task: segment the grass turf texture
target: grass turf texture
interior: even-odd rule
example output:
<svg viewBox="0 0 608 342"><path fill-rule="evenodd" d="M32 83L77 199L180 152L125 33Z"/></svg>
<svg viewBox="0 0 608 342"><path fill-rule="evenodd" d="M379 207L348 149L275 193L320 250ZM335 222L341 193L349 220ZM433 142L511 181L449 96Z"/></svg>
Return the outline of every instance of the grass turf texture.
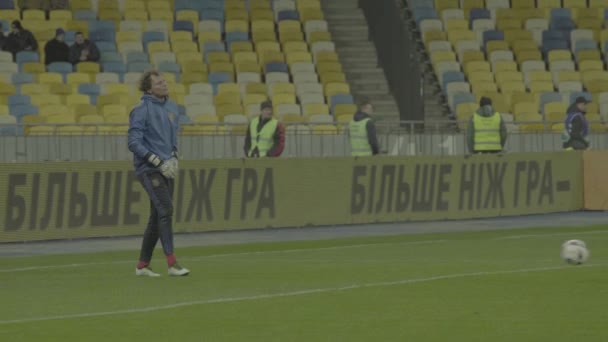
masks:
<svg viewBox="0 0 608 342"><path fill-rule="evenodd" d="M141 278L133 276L137 251L39 257L0 258L0 341L442 341L570 341L575 338L585 338L585 342L604 341L608 338L605 309L608 298L608 230L604 227L566 228L464 233L405 235L386 237L187 248L178 249L181 263L193 272L188 278L171 278L166 275L166 266L159 249L153 263L154 269L162 273L162 278ZM586 266L568 266L559 259L559 244L572 237L587 241L592 256ZM175 304L174 308L158 308Z"/></svg>

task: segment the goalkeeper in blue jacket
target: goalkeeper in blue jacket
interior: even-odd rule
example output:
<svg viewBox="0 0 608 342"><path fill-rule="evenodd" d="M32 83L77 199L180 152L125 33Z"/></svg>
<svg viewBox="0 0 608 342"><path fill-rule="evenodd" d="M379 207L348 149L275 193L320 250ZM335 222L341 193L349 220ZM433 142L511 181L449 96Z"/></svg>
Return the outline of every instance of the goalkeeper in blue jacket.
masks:
<svg viewBox="0 0 608 342"><path fill-rule="evenodd" d="M177 136L179 127L178 122L178 106L168 99L168 85L164 78L156 71L148 71L142 75L139 88L143 93L140 103L134 107L130 114L130 124L128 134L128 146L133 155L135 171L150 200L150 216L144 235L139 260L136 269L136 276L161 276L149 267L155 246L160 239L168 265L168 275L173 276L184 276L189 274L189 270L180 266L177 262L174 253L172 224L174 179L178 171L178 159Z"/></svg>

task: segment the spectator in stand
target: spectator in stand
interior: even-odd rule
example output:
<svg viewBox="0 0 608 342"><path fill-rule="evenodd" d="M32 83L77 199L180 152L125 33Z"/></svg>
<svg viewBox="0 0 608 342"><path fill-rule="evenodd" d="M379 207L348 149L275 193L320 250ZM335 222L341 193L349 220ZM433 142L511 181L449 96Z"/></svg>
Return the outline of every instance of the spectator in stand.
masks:
<svg viewBox="0 0 608 342"><path fill-rule="evenodd" d="M8 36L3 50L13 53L14 59L18 52L25 51L38 51L38 43L35 38L33 34L28 30L24 29L19 20L12 21L11 27L12 31Z"/></svg>
<svg viewBox="0 0 608 342"><path fill-rule="evenodd" d="M75 37L75 42L70 48L69 61L73 64L77 64L81 62L98 62L100 58L100 53L98 49L94 43L87 39L85 39L83 32L76 32Z"/></svg>
<svg viewBox="0 0 608 342"><path fill-rule="evenodd" d="M503 152L507 139L507 130L506 125L500 113L494 110L491 98L485 97L481 97L478 110L472 116L469 122L467 132L467 146L470 154L486 154L499 153Z"/></svg>
<svg viewBox="0 0 608 342"><path fill-rule="evenodd" d="M64 42L64 30L60 28L57 28L55 38L49 41L48 42L45 47L45 64L48 65L54 62L69 62L70 47Z"/></svg>
<svg viewBox="0 0 608 342"><path fill-rule="evenodd" d="M373 113L373 106L369 100L364 99L360 102L358 111L354 115L348 126L348 134L351 147L351 155L355 157L371 156L381 154L377 137L376 127L371 117Z"/></svg>
<svg viewBox="0 0 608 342"><path fill-rule="evenodd" d="M285 131L283 126L277 119L273 118L273 107L271 101L266 101L261 104L261 115L252 120L247 131L244 148L245 155L250 158L271 157L279 157L283 151L285 143Z"/></svg>
<svg viewBox="0 0 608 342"><path fill-rule="evenodd" d="M567 111L567 116L565 120L565 130L562 136L563 148L566 150L585 150L590 148L590 142L588 138L589 128L588 122L585 116L586 114L586 106L589 102L586 98L581 96L576 99L575 103L570 106Z"/></svg>
<svg viewBox="0 0 608 342"><path fill-rule="evenodd" d="M6 37L4 34L4 29L1 22L0 23L0 50L4 50L4 47L6 43L7 38Z"/></svg>

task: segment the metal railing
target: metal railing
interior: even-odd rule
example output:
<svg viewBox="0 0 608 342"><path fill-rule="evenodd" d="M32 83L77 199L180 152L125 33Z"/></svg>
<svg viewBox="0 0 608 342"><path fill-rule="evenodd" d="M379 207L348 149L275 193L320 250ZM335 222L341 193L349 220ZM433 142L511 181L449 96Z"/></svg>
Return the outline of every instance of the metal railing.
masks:
<svg viewBox="0 0 608 342"><path fill-rule="evenodd" d="M0 162L84 161L99 160L130 160L132 156L127 147L127 125L121 125L30 124L26 125L0 125ZM378 139L381 147L388 155L403 156L426 155L462 155L467 153L467 136L465 131L466 123L442 122L424 122L424 129L420 129L422 122L378 122ZM246 126L225 124L182 124L179 139L180 153L184 159L204 159L243 158ZM350 155L350 146L345 122L338 124L322 124L288 125L286 131L286 143L282 158L322 157L338 157ZM553 129L552 122L528 122L519 124L519 130L515 129L510 130L506 146L507 152L543 152L562 150L561 131ZM603 124L595 122L593 126L602 128L592 132L590 136L591 144L594 149L608 149L608 134L604 133Z"/></svg>

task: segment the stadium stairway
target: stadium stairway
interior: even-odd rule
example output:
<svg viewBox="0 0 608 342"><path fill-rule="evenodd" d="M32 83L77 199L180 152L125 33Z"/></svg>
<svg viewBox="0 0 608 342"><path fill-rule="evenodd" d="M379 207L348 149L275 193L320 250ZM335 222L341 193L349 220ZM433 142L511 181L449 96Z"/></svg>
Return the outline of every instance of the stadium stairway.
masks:
<svg viewBox="0 0 608 342"><path fill-rule="evenodd" d="M349 0L334 0L322 2L322 4L331 34L336 47L336 51L343 66L344 72L351 87L351 91L356 100L362 97L368 98L374 104L376 120L390 120L394 121L399 119L399 111L394 98L390 90L382 67L378 66L376 49L374 43L369 40L367 23L362 10L358 8L357 1Z"/></svg>

